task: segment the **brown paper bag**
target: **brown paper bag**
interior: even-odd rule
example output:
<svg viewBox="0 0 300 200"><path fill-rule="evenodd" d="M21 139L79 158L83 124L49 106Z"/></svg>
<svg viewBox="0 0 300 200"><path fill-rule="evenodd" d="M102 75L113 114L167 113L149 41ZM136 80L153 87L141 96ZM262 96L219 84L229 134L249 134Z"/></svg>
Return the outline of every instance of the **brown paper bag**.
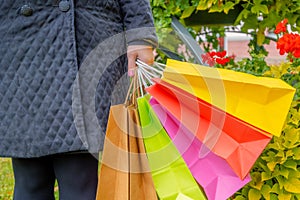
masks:
<svg viewBox="0 0 300 200"><path fill-rule="evenodd" d="M144 147L139 119L137 111L134 106L127 106L124 104L116 105L111 107L107 128L106 136L104 144L104 147L98 185L97 200L157 200L157 197L147 159Z"/></svg>

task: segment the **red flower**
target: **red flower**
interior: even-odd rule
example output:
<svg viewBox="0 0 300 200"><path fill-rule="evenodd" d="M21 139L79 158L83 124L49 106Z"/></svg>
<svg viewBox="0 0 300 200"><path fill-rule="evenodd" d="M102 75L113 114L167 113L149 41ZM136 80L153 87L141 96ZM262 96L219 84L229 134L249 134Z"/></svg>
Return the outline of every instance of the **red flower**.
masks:
<svg viewBox="0 0 300 200"><path fill-rule="evenodd" d="M285 33L287 31L286 26L286 25L288 22L287 18L286 20L285 18L284 20L278 23L274 32L276 34L278 34L282 32L283 33Z"/></svg>
<svg viewBox="0 0 300 200"><path fill-rule="evenodd" d="M290 54L297 58L300 58L300 36L299 34L289 33L285 33L277 42L277 49L279 49L279 51L280 55L284 55L285 53Z"/></svg>
<svg viewBox="0 0 300 200"><path fill-rule="evenodd" d="M207 65L212 66L216 64L217 63L222 65L226 65L229 62L235 58L235 56L233 55L229 57L226 57L227 52L224 50L225 51L217 52L213 51L202 55L203 62L209 64Z"/></svg>
<svg viewBox="0 0 300 200"><path fill-rule="evenodd" d="M297 49L293 52L293 56L296 58L300 58L300 49L299 48Z"/></svg>
<svg viewBox="0 0 300 200"><path fill-rule="evenodd" d="M225 65L229 62L230 62L230 58L226 57L228 58L216 58L216 61L218 64Z"/></svg>
<svg viewBox="0 0 300 200"><path fill-rule="evenodd" d="M209 56L212 58L216 56L216 52L214 51L210 52L208 52Z"/></svg>
<svg viewBox="0 0 300 200"><path fill-rule="evenodd" d="M299 58L300 58L300 35L297 34L295 38L294 46L294 50L293 53L294 57Z"/></svg>
<svg viewBox="0 0 300 200"><path fill-rule="evenodd" d="M227 53L225 50L224 51L218 52L216 52L216 56L220 57L221 58L225 57Z"/></svg>
<svg viewBox="0 0 300 200"><path fill-rule="evenodd" d="M205 54L203 54L201 55L203 62L209 65L210 66L214 66L215 64L215 62L213 58L210 54L209 52Z"/></svg>

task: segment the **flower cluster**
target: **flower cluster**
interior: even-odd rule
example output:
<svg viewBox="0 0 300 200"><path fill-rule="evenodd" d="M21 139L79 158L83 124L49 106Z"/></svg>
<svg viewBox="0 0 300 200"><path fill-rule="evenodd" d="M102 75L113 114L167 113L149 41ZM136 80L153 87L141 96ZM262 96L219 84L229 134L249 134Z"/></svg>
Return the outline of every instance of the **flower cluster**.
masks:
<svg viewBox="0 0 300 200"><path fill-rule="evenodd" d="M209 66L213 66L217 63L218 64L224 65L223 66L230 62L232 59L233 61L235 57L234 55L230 56L226 56L227 54L226 50L218 52L213 51L211 52L207 52L207 53L202 55L203 62L209 65Z"/></svg>
<svg viewBox="0 0 300 200"><path fill-rule="evenodd" d="M188 50L190 49L187 49L185 44L179 44L178 47L177 52L185 58L185 60L188 60L193 58L194 57L190 51Z"/></svg>
<svg viewBox="0 0 300 200"><path fill-rule="evenodd" d="M274 33L279 34L284 34L278 39L277 44L277 49L279 49L280 56L281 55L288 54L288 58L291 60L293 60L293 58L300 58L300 35L296 33L289 33L287 30L287 26L288 20L286 19L282 20L284 21L279 22L275 29Z"/></svg>

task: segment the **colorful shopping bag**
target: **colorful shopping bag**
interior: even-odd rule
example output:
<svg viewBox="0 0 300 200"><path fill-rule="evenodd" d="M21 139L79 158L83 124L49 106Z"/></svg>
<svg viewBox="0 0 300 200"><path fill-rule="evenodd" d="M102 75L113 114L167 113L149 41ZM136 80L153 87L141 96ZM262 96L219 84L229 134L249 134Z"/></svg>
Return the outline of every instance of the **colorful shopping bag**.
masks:
<svg viewBox="0 0 300 200"><path fill-rule="evenodd" d="M256 127L272 134L276 136L280 136L292 100L295 92L295 89L283 81L279 79L264 77L258 77L245 73L224 69L211 68L186 62L182 62L169 59L162 78L165 81L186 91L240 119Z"/></svg>
<svg viewBox="0 0 300 200"><path fill-rule="evenodd" d="M156 83L152 86L148 87L147 90L151 96L155 98L159 103L163 107L192 133L213 152L217 155L226 160L236 174L242 179L246 177L255 162L259 156L271 139L271 135L249 124L244 122L196 97L185 91L159 79L155 79ZM206 153L203 149L200 154L204 155Z"/></svg>
<svg viewBox="0 0 300 200"><path fill-rule="evenodd" d="M132 106L123 105L116 105L111 107L108 122L101 165L98 185L97 198L99 200L157 200L157 196L150 170L144 147L139 119L136 108Z"/></svg>
<svg viewBox="0 0 300 200"><path fill-rule="evenodd" d="M140 118L145 147L154 183L159 199L164 200L188 199L201 200L206 198L202 191L195 180L192 175L180 154L164 129L162 125L152 109L148 101L150 96L146 95L146 96L138 98L138 111Z"/></svg>
<svg viewBox="0 0 300 200"><path fill-rule="evenodd" d="M241 180L233 171L226 161L212 152L201 142L173 116L166 110L153 98L151 98L150 103L152 107L155 112L180 153L188 166L193 176L202 187L204 189L205 193L209 200L227 199L249 182L251 180L248 174L245 179ZM202 151L207 152L201 156L200 152Z"/></svg>

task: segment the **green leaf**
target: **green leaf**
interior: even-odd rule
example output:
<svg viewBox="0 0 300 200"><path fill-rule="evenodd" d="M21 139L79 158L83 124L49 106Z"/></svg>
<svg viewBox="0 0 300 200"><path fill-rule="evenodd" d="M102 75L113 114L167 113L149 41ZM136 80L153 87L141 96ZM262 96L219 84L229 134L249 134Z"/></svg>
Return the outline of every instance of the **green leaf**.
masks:
<svg viewBox="0 0 300 200"><path fill-rule="evenodd" d="M271 172L267 166L265 162L257 162L257 165L264 171L266 171L264 172L270 174Z"/></svg>
<svg viewBox="0 0 300 200"><path fill-rule="evenodd" d="M240 195L238 196L237 196L233 199L236 200L246 200L246 198Z"/></svg>
<svg viewBox="0 0 300 200"><path fill-rule="evenodd" d="M291 194L286 193L283 191L282 190L278 196L278 199L283 200L290 200L292 196Z"/></svg>
<svg viewBox="0 0 300 200"><path fill-rule="evenodd" d="M253 3L256 5L260 5L262 1L263 0L253 0Z"/></svg>
<svg viewBox="0 0 300 200"><path fill-rule="evenodd" d="M292 169L296 171L297 169L297 163L295 161L291 160L287 160L283 165L287 168L288 168Z"/></svg>
<svg viewBox="0 0 300 200"><path fill-rule="evenodd" d="M224 6L224 13L228 14L229 10L234 9L234 5L236 5L232 2L226 2Z"/></svg>
<svg viewBox="0 0 300 200"><path fill-rule="evenodd" d="M203 1L199 1L199 3L197 7L197 10L208 10L212 5L217 3L218 0L205 0L207 1L201 0Z"/></svg>
<svg viewBox="0 0 300 200"><path fill-rule="evenodd" d="M293 124L297 126L299 122L300 119L298 115L300 114L300 113L295 115L294 115L289 119L289 123Z"/></svg>
<svg viewBox="0 0 300 200"><path fill-rule="evenodd" d="M264 18L263 22L262 20L261 23L262 24L264 28L265 27L269 29L273 29L273 26L275 29L275 27L279 21L283 20L282 19L275 10L275 9L270 8L272 9L269 10L269 14L263 16Z"/></svg>
<svg viewBox="0 0 300 200"><path fill-rule="evenodd" d="M248 18L248 14L250 14L250 11L246 9L243 9L237 18L236 21L241 21L244 17L245 19Z"/></svg>
<svg viewBox="0 0 300 200"><path fill-rule="evenodd" d="M195 6L191 6L187 8L183 11L183 12L180 18L182 19L185 18L189 17L194 11L196 8Z"/></svg>
<svg viewBox="0 0 300 200"><path fill-rule="evenodd" d="M289 174L289 178L296 178L300 179L300 172L299 167L297 171L291 170Z"/></svg>
<svg viewBox="0 0 300 200"><path fill-rule="evenodd" d="M272 186L271 192L274 193L278 194L280 190L279 185L280 184L276 183Z"/></svg>
<svg viewBox="0 0 300 200"><path fill-rule="evenodd" d="M300 133L299 135L299 130L298 130L293 127L289 126L288 125L286 129L285 127L285 139L289 141L290 143L291 141L291 144L299 143L299 139ZM296 119L296 120L300 120L300 119Z"/></svg>
<svg viewBox="0 0 300 200"><path fill-rule="evenodd" d="M297 197L295 198L299 200L300 198L300 194L294 194L294 196Z"/></svg>
<svg viewBox="0 0 300 200"><path fill-rule="evenodd" d="M286 157L293 157L294 153L293 150L290 150L286 151Z"/></svg>
<svg viewBox="0 0 300 200"><path fill-rule="evenodd" d="M261 191L261 193L266 200L269 200L270 198L271 186L269 185L263 185Z"/></svg>
<svg viewBox="0 0 300 200"><path fill-rule="evenodd" d="M250 189L250 187L246 187L248 186L242 188L242 192L241 192L244 197L247 197L248 193Z"/></svg>
<svg viewBox="0 0 300 200"><path fill-rule="evenodd" d="M270 193L270 200L278 200L278 198L276 194Z"/></svg>
<svg viewBox="0 0 300 200"><path fill-rule="evenodd" d="M293 159L298 160L300 160L300 148L295 148L291 150L293 151L293 154L294 152Z"/></svg>
<svg viewBox="0 0 300 200"><path fill-rule="evenodd" d="M285 190L291 193L300 193L300 180L296 178L292 178L290 179L289 179L285 182L284 187Z"/></svg>
<svg viewBox="0 0 300 200"><path fill-rule="evenodd" d="M276 178L279 184L279 189L282 190L286 181L283 177L279 176L276 177Z"/></svg>
<svg viewBox="0 0 300 200"><path fill-rule="evenodd" d="M249 15L245 18L241 20L245 22L244 23L242 27L242 31L245 32L246 32L250 29L255 29L256 31L258 24L257 16L253 14L249 13Z"/></svg>
<svg viewBox="0 0 300 200"><path fill-rule="evenodd" d="M261 181L263 181L271 179L272 177L271 173L262 172L261 175Z"/></svg>
<svg viewBox="0 0 300 200"><path fill-rule="evenodd" d="M223 10L223 5L221 6L217 4L213 5L209 10L209 13L216 12L222 12Z"/></svg>
<svg viewBox="0 0 300 200"><path fill-rule="evenodd" d="M257 44L260 46L262 46L264 42L265 38L265 34L264 33L265 29L260 28L257 33Z"/></svg>
<svg viewBox="0 0 300 200"><path fill-rule="evenodd" d="M265 5L260 5L262 4L258 5L254 5L251 9L251 12L253 13L260 14L258 13L268 14L269 12L268 11L268 7Z"/></svg>
<svg viewBox="0 0 300 200"><path fill-rule="evenodd" d="M281 9L285 7L285 4L284 3L286 2L282 1L277 1L275 5L276 12L278 13L282 10Z"/></svg>
<svg viewBox="0 0 300 200"><path fill-rule="evenodd" d="M282 166L279 171L279 174L286 178L287 180L289 176L289 173L290 171L284 167Z"/></svg>
<svg viewBox="0 0 300 200"><path fill-rule="evenodd" d="M286 156L285 155L284 151L281 150L280 149L276 155L276 157L282 158Z"/></svg>
<svg viewBox="0 0 300 200"><path fill-rule="evenodd" d="M260 200L261 196L261 194L259 190L254 189L250 189L248 194L248 198L252 200Z"/></svg>
<svg viewBox="0 0 300 200"><path fill-rule="evenodd" d="M261 174L258 172L252 172L251 174L251 178L252 180L249 184L250 186L258 190L260 190L263 184L263 182L261 180Z"/></svg>
<svg viewBox="0 0 300 200"><path fill-rule="evenodd" d="M273 161L268 163L267 164L267 165L270 170L270 171L274 171L275 165L276 167L277 162Z"/></svg>
<svg viewBox="0 0 300 200"><path fill-rule="evenodd" d="M275 177L279 176L280 174L280 170L279 166L281 165L276 165L272 173L272 176Z"/></svg>

